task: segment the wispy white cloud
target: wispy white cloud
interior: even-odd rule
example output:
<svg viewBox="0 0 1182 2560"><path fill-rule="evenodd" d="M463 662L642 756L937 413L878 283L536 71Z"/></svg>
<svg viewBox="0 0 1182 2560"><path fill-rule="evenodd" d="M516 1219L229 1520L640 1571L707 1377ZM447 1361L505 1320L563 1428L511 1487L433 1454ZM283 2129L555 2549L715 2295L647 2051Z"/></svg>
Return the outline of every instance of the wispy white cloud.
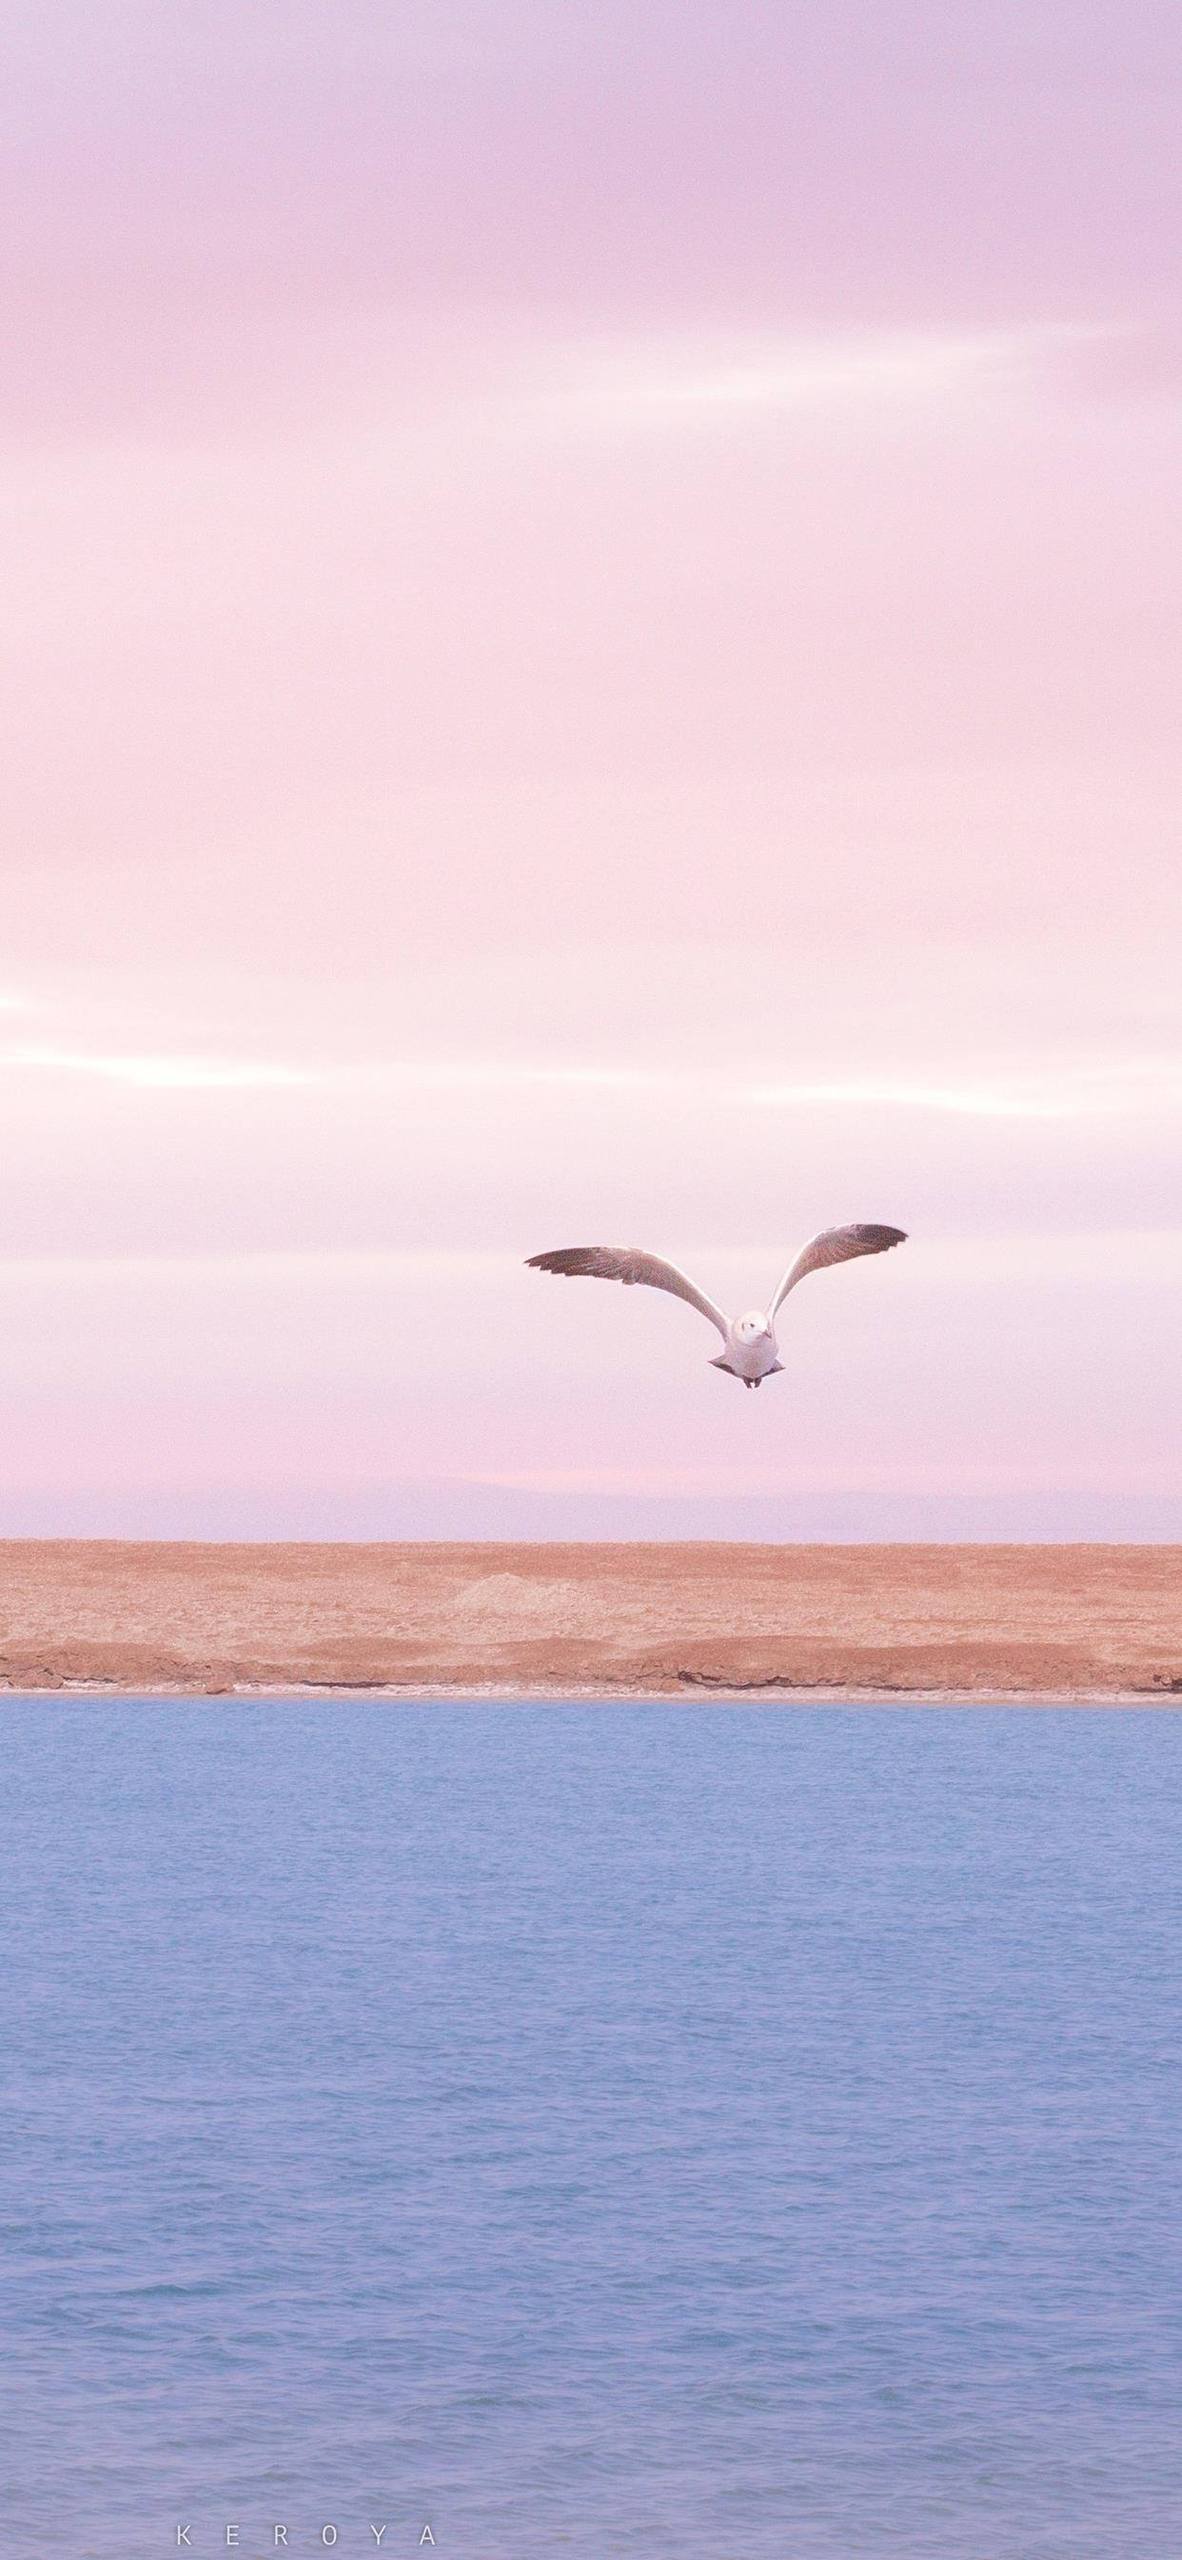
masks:
<svg viewBox="0 0 1182 2560"><path fill-rule="evenodd" d="M931 1086L866 1080L815 1084L789 1083L752 1089L746 1098L757 1104L792 1108L827 1104L961 1114L984 1117L1049 1119L1074 1116L1081 1105L1063 1096L1039 1096L984 1086Z"/></svg>
<svg viewBox="0 0 1182 2560"><path fill-rule="evenodd" d="M1114 1491L1174 1494L1177 1478L1153 1463L1129 1465L1108 1458L1090 1463L1073 1456L1070 1462L968 1459L952 1467L920 1457L909 1461L896 1455L881 1463L811 1461L801 1467L751 1468L712 1467L524 1469L510 1473L458 1474L438 1480L541 1495L595 1494L640 1500L812 1496L818 1493L864 1495L876 1493L962 1495L1032 1491L1056 1493L1066 1484L1104 1496Z"/></svg>
<svg viewBox="0 0 1182 2560"><path fill-rule="evenodd" d="M1137 1058L1009 1073L972 1071L932 1080L905 1072L809 1078L790 1074L758 1080L721 1068L671 1068L641 1063L440 1056L294 1062L195 1052L86 1050L39 1043L0 1050L0 1071L95 1079L142 1090L219 1092L246 1089L336 1088L343 1092L464 1093L548 1090L631 1097L795 1111L840 1109L948 1114L1000 1120L1061 1120L1176 1108L1182 1101L1182 1057Z"/></svg>
<svg viewBox="0 0 1182 2560"><path fill-rule="evenodd" d="M28 1282L124 1287L141 1282L166 1287L255 1287L358 1288L450 1282L459 1286L518 1273L522 1257L510 1251L382 1248L369 1251L337 1250L222 1251L207 1253L6 1253L0 1257L0 1285Z"/></svg>
<svg viewBox="0 0 1182 2560"><path fill-rule="evenodd" d="M0 1053L0 1069L92 1077L145 1089L227 1089L306 1086L322 1080L315 1070L263 1061L168 1054L108 1054L42 1046L20 1048Z"/></svg>
<svg viewBox="0 0 1182 2560"><path fill-rule="evenodd" d="M1182 1098L1182 1059L1116 1060L1085 1067L1070 1067L1019 1077L973 1078L942 1084L885 1077L812 1082L787 1081L750 1088L747 1099L762 1106L790 1108L824 1105L946 1113L988 1118L1050 1120L1116 1115L1152 1105L1174 1107Z"/></svg>
<svg viewBox="0 0 1182 2560"><path fill-rule="evenodd" d="M430 1058L375 1061L337 1071L354 1083L431 1088L481 1089L544 1086L614 1090L659 1087L665 1089L687 1081L682 1077L637 1066L600 1063L571 1064L540 1061L471 1058L450 1059Z"/></svg>
<svg viewBox="0 0 1182 2560"><path fill-rule="evenodd" d="M98 1079L145 1089L178 1090L313 1087L331 1084L357 1089L389 1087L428 1090L473 1090L541 1086L614 1090L677 1085L681 1078L634 1067L595 1063L555 1064L529 1060L420 1058L295 1063L190 1052L110 1052L39 1043L0 1050L0 1072L38 1072Z"/></svg>
<svg viewBox="0 0 1182 2560"><path fill-rule="evenodd" d="M591 1062L571 1065L528 1060L434 1059L377 1062L354 1070L340 1070L353 1081L464 1089L548 1087L667 1097L676 1094L718 1103L789 1109L842 1107L925 1112L1002 1119L1054 1120L1139 1110L1150 1104L1170 1107L1182 1100L1182 1058L1126 1059L1009 1074L971 1072L936 1082L904 1073L824 1078L791 1077L752 1082L736 1071Z"/></svg>
<svg viewBox="0 0 1182 2560"><path fill-rule="evenodd" d="M386 1084L408 1088L464 1090L550 1088L694 1099L721 1104L791 1109L843 1107L926 1112L1003 1119L1057 1119L1116 1113L1182 1101L1182 1059L1116 1060L1086 1067L1067 1066L1012 1075L967 1073L941 1082L907 1074L820 1078L795 1077L750 1081L741 1072L598 1062L563 1064L527 1060L429 1058L371 1062L334 1073L353 1085Z"/></svg>
<svg viewBox="0 0 1182 2560"><path fill-rule="evenodd" d="M521 1249L507 1244L497 1248L439 1247L135 1253L4 1253L0 1258L0 1289L135 1290L349 1293L432 1290L534 1291ZM906 1264L906 1294L1017 1283L1027 1287L1045 1284L1176 1291L1182 1281L1182 1228L1039 1231L1023 1229L1014 1232L912 1233ZM675 1240L668 1246L700 1278L734 1301L759 1301L761 1291L782 1269L792 1238L781 1234L735 1244L707 1236ZM902 1267L891 1265L898 1286Z"/></svg>
<svg viewBox="0 0 1182 2560"><path fill-rule="evenodd" d="M606 420L667 422L671 413L725 418L738 413L793 413L921 405L995 388L1033 385L1043 378L1048 360L1062 349L1092 342L1100 333L1090 328L1052 325L974 332L913 332L849 331L818 336L745 341L674 339L625 348L609 342L571 352L554 405Z"/></svg>

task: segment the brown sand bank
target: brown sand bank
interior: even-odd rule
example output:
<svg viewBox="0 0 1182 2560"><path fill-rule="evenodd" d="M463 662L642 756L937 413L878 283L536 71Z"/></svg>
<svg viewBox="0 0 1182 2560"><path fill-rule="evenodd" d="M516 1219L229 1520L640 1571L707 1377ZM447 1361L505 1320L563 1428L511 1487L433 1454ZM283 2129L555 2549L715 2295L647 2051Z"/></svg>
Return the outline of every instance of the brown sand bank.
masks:
<svg viewBox="0 0 1182 2560"><path fill-rule="evenodd" d="M1116 1694L1182 1698L1182 1549L1161 1547L594 1545L215 1545L0 1541L0 1686L24 1689L96 1684L138 1689L332 1686L704 1694L740 1690L1085 1697Z"/></svg>

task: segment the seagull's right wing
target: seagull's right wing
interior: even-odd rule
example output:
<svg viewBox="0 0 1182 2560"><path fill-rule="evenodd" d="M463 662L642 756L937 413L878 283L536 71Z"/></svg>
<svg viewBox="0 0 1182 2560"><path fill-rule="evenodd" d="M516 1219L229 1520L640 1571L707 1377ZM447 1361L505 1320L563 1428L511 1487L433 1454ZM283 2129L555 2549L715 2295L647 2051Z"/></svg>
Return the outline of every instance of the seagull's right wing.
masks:
<svg viewBox="0 0 1182 2560"><path fill-rule="evenodd" d="M768 1312L770 1322L790 1290L812 1272L852 1258L885 1252L907 1240L905 1231L879 1224L861 1223L822 1232L811 1239L782 1277Z"/></svg>
<svg viewBox="0 0 1182 2560"><path fill-rule="evenodd" d="M527 1266L564 1276L589 1276L655 1288L681 1298L708 1318L726 1341L729 1334L727 1317L682 1271L664 1259L637 1248L586 1246L552 1250L529 1258Z"/></svg>

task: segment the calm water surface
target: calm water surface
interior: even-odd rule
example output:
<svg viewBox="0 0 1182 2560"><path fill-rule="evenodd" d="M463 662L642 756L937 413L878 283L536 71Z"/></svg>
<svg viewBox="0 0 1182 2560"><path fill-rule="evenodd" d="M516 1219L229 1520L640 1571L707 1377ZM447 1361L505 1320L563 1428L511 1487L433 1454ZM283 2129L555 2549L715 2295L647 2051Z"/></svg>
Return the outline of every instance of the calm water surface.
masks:
<svg viewBox="0 0 1182 2560"><path fill-rule="evenodd" d="M3 2244L0 2554L162 2560L186 2520L194 2550L267 2551L282 2520L293 2551L374 2552L412 2553L425 2523L451 2560L612 2560L1170 2560L1182 2551L1182 2070L1182 1720L1168 1711L845 1710L701 1705L528 1707L48 1699L4 1705Z"/></svg>

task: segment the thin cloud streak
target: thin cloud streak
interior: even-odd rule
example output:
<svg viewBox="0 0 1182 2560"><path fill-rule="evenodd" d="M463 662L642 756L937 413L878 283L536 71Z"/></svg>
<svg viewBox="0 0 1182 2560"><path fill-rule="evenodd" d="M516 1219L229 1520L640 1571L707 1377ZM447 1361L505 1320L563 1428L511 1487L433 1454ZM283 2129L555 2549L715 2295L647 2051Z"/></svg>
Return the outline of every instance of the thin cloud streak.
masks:
<svg viewBox="0 0 1182 2560"><path fill-rule="evenodd" d="M1068 1070L1030 1085L952 1085L941 1087L863 1080L825 1084L788 1084L751 1089L745 1099L770 1107L795 1107L811 1103L938 1112L985 1118L1051 1120L1109 1117L1135 1110L1142 1113L1153 1100L1168 1108L1182 1100L1182 1061L1125 1060L1097 1067Z"/></svg>
<svg viewBox="0 0 1182 2560"><path fill-rule="evenodd" d="M498 1250L381 1247L372 1249L302 1249L142 1253L6 1253L0 1260L0 1288L30 1283L128 1286L143 1282L189 1286L414 1287L418 1282L524 1286L522 1257L509 1247ZM987 1285L1014 1279L1077 1283L1083 1280L1152 1288L1182 1282L1182 1228L1128 1228L1087 1231L952 1234L915 1232L909 1239L908 1286ZM791 1237L781 1234L736 1245L708 1237L677 1243L684 1260L758 1291L758 1273L778 1272Z"/></svg>
<svg viewBox="0 0 1182 2560"><path fill-rule="evenodd" d="M962 1082L937 1085L893 1077L751 1083L742 1077L703 1071L592 1062L572 1064L482 1058L288 1062L188 1053L108 1053L45 1046L0 1051L0 1072L79 1076L160 1092L331 1087L358 1092L395 1088L455 1093L550 1089L655 1097L783 1110L834 1109L933 1113L1001 1120L1054 1120L1110 1117L1153 1105L1170 1109L1182 1101L1182 1060L1128 1059L997 1083Z"/></svg>
<svg viewBox="0 0 1182 2560"><path fill-rule="evenodd" d="M512 1474L460 1475L450 1481L505 1492L557 1496L594 1493L644 1501L669 1497L745 1500L770 1496L808 1498L819 1493L882 1496L931 1493L931 1473L921 1462L906 1464L895 1459L876 1466L819 1464L783 1469L672 1468L660 1469L621 1467L523 1470ZM941 1490L955 1495L1059 1493L1064 1479L1052 1466L1032 1468L1016 1460L1011 1463L966 1463L945 1473ZM1166 1469L1127 1469L1105 1464L1090 1468L1076 1464L1071 1471L1071 1485L1104 1496L1115 1492L1173 1494L1177 1479Z"/></svg>
<svg viewBox="0 0 1182 2560"><path fill-rule="evenodd" d="M1065 1099L1042 1100L972 1088L926 1088L917 1085L836 1084L786 1085L752 1090L745 1098L762 1106L795 1108L812 1104L928 1111L996 1118L1051 1119L1077 1116L1081 1106Z"/></svg>
<svg viewBox="0 0 1182 2560"><path fill-rule="evenodd" d="M275 1284L320 1286L413 1284L417 1281L488 1279L518 1271L517 1258L505 1252L435 1249L293 1250L196 1253L99 1254L6 1254L0 1258L0 1285L20 1286L28 1282L127 1286L141 1282L272 1288Z"/></svg>
<svg viewBox="0 0 1182 2560"><path fill-rule="evenodd" d="M0 1056L0 1069L95 1077L144 1089L181 1090L304 1087L323 1080L314 1070L266 1062L179 1055L110 1055L38 1047L16 1050Z"/></svg>
<svg viewBox="0 0 1182 2560"><path fill-rule="evenodd" d="M737 412L791 413L854 410L864 417L902 405L932 405L967 396L977 400L984 390L1038 390L1046 382L1048 362L1065 352L1105 341L1106 329L1049 324L1006 331L885 333L869 331L731 345L712 340L583 349L570 356L570 384L549 403L552 414L578 414L667 426L672 412L730 419Z"/></svg>

